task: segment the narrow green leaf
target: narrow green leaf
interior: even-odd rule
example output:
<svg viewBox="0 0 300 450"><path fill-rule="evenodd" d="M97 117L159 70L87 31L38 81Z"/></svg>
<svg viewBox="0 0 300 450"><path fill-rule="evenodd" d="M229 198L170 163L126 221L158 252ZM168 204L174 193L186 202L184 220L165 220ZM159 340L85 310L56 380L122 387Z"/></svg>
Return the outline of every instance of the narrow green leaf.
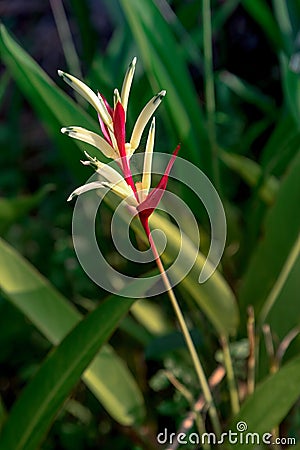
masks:
<svg viewBox="0 0 300 450"><path fill-rule="evenodd" d="M187 69L186 63L167 24L161 15L154 2L147 0L143 2L136 0L119 0L139 48L147 73L152 74L149 79L155 90L166 89L167 93L165 104L174 126L174 134L182 143L186 150L190 160L195 163L201 163L204 170L211 170L211 160L207 145L207 133L204 126L203 115L197 99L198 96Z"/></svg>
<svg viewBox="0 0 300 450"><path fill-rule="evenodd" d="M10 302L16 306L37 328L52 344L57 345L80 320L81 316L75 307L69 302L20 255L15 250L2 240L0 240L0 288L5 294ZM128 369L110 347L106 346L96 357L89 368L84 372L83 379L94 394L113 417L125 426L138 421L143 414L143 401L140 391Z"/></svg>
<svg viewBox="0 0 300 450"><path fill-rule="evenodd" d="M291 68L289 58L285 54L281 53L280 58L282 76L283 88L287 105L299 129L300 129L300 74L295 72Z"/></svg>
<svg viewBox="0 0 300 450"><path fill-rule="evenodd" d="M298 400L300 393L300 357L297 357L284 366L276 373L270 376L257 386L253 395L246 400L241 409L237 417L234 418L229 429L236 431L236 424L241 421L247 423L247 433L257 433L260 435L268 433L282 421L293 405ZM236 442L238 443L231 448L238 449L249 448L249 444Z"/></svg>
<svg viewBox="0 0 300 450"><path fill-rule="evenodd" d="M300 132L295 121L291 115L287 115L284 113L280 115L277 125L274 130L264 148L262 153L261 164L268 172L278 176L281 176L285 171L287 167L297 153L300 147Z"/></svg>
<svg viewBox="0 0 300 450"><path fill-rule="evenodd" d="M272 204L276 197L279 187L279 181L273 176L268 176L264 182L263 179L263 172L260 166L255 162L244 156L226 152L223 151L221 154L221 158L227 166L239 174L242 178L249 186L254 187L258 187L258 194L263 201L268 204Z"/></svg>
<svg viewBox="0 0 300 450"><path fill-rule="evenodd" d="M0 197L0 234L2 235L10 226L36 206L40 204L45 197L50 191L54 189L54 185L49 184L44 186L38 191L34 195L21 196L14 198L4 198Z"/></svg>
<svg viewBox="0 0 300 450"><path fill-rule="evenodd" d="M54 141L58 146L66 163L80 179L86 179L86 172L78 161L74 156L78 147L82 150L87 150L94 156L96 151L99 160L103 154L92 147L70 139L60 133L61 126L79 125L93 131L97 131L99 127L95 121L78 105L66 94L58 88L45 72L38 65L21 47L9 34L2 24L0 27L0 55L18 86L31 104L39 117L43 122Z"/></svg>
<svg viewBox="0 0 300 450"><path fill-rule="evenodd" d="M300 216L296 213L299 209L300 199L299 181L300 165L300 153L298 153L294 159L281 183L275 203L268 212L263 226L264 234L255 250L241 285L239 296L243 319L245 320L248 305L254 305L256 317L258 317L271 290L278 277L281 272L288 257L297 240L300 227ZM294 301L294 308L286 309L285 313L287 318L290 317L291 323L299 313L298 303ZM280 329L272 329L272 324L270 324L273 332L282 335ZM278 300L279 296L273 304L274 306Z"/></svg>
<svg viewBox="0 0 300 450"><path fill-rule="evenodd" d="M282 45L282 39L278 25L274 18L273 14L270 8L265 0L242 0L242 4L245 9L262 28L272 44L275 49L280 49Z"/></svg>
<svg viewBox="0 0 300 450"><path fill-rule="evenodd" d="M34 378L26 387L13 407L8 420L3 429L0 439L0 448L7 450L34 450L41 442L59 409L87 366L96 355L99 349L108 339L116 327L119 321L133 303L132 299L115 296L104 302L93 312L80 322L65 338L55 350L50 353ZM104 361L111 358L111 354L102 352L101 357ZM135 411L130 412L135 415Z"/></svg>
<svg viewBox="0 0 300 450"><path fill-rule="evenodd" d="M278 25L282 37L282 41L284 44L284 49L287 54L291 54L294 45L293 38L293 29L290 17L289 16L289 12L288 3L284 0L273 0L273 4L275 15L276 21Z"/></svg>
<svg viewBox="0 0 300 450"><path fill-rule="evenodd" d="M273 116L276 115L276 108L275 101L269 97L263 94L260 90L246 82L232 73L224 71L219 74L219 79L229 88L236 94L244 100L249 103L254 104L258 108L259 108L265 113Z"/></svg>

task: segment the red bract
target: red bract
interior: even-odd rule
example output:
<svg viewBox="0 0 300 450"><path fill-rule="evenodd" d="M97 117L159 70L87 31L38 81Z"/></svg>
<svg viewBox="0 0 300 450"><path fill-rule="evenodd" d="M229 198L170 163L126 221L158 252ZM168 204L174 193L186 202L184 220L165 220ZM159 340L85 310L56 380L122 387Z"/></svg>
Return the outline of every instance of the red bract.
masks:
<svg viewBox="0 0 300 450"><path fill-rule="evenodd" d="M107 126L102 119L100 114L98 112L98 118L103 135L107 142L112 146L113 146L111 138ZM102 94L98 92L98 96L99 98L101 97L106 107L108 112L112 119L113 119L113 110L109 104L106 99Z"/></svg>
<svg viewBox="0 0 300 450"><path fill-rule="evenodd" d="M163 195L167 185L168 181L169 174L175 161L175 160L180 148L179 144L174 151L172 156L168 164L164 174L156 187L147 195L146 199L137 206L138 211L140 220L143 226L149 239L150 231L148 221L150 216L154 211L158 205Z"/></svg>
<svg viewBox="0 0 300 450"><path fill-rule="evenodd" d="M121 103L117 101L113 114L113 122L114 134L116 139L117 145L121 159L121 161L124 177L126 181L132 188L134 192L136 192L136 188L132 178L131 170L130 169L125 147L125 112L123 107Z"/></svg>

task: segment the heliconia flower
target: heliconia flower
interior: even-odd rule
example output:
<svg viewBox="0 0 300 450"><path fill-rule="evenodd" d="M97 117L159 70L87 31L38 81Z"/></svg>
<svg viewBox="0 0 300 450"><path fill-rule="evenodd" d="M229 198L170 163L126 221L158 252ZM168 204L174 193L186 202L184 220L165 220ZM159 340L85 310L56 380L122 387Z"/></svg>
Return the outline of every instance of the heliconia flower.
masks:
<svg viewBox="0 0 300 450"><path fill-rule="evenodd" d="M136 182L134 188L128 183L124 177L109 165L101 163L97 159L90 156L85 152L89 161L81 161L85 165L92 165L96 168L96 172L105 180L97 181L86 184L78 188L69 196L68 201L72 200L76 196L88 191L105 187L110 189L127 203L131 207L135 209L139 217L148 238L150 235L148 220L150 216L159 204L167 185L169 175L180 147L179 144L176 148L158 185L150 191L151 181L151 175L152 157L154 144L155 126L155 119L153 118L149 132L144 157L143 173L141 182Z"/></svg>
<svg viewBox="0 0 300 450"><path fill-rule="evenodd" d="M134 58L126 72L120 96L118 89L114 90L114 104L112 108L102 94L97 95L84 83L71 75L58 71L59 75L80 94L96 109L103 137L98 134L77 126L69 126L61 129L64 134L92 145L100 150L106 157L116 160L122 171L122 175L110 166L99 161L85 152L88 161L80 161L85 165L91 165L95 167L96 171L102 179L89 183L78 188L69 196L68 201L75 196L91 190L105 187L111 189L115 194L124 199L128 206L135 209L149 239L150 234L148 219L158 205L166 188L169 175L179 149L179 145L175 150L157 187L150 191L151 181L152 158L154 145L155 129L155 118L153 117L149 131L145 150L142 181L134 183L130 167L130 158L139 145L141 137L146 125L166 94L166 91L162 91L146 104L138 117L133 129L130 141L126 144L126 117L129 95L136 64L136 58Z"/></svg>
<svg viewBox="0 0 300 450"><path fill-rule="evenodd" d="M125 129L127 109L130 90L135 70L136 58L133 59L126 72L120 95L116 88L114 92L114 105L112 108L102 94L97 94L93 91L84 83L71 75L59 70L58 73L63 79L68 84L76 91L80 94L94 107L97 112L103 137L80 127L74 126L69 126L61 129L62 132L74 138L88 143L99 149L106 157L113 159L124 158L123 163L125 167L122 168L126 171L126 162L132 155L139 145L144 130L148 122L161 102L166 93L164 90L160 92L149 101L143 109L137 119L129 142L125 141Z"/></svg>

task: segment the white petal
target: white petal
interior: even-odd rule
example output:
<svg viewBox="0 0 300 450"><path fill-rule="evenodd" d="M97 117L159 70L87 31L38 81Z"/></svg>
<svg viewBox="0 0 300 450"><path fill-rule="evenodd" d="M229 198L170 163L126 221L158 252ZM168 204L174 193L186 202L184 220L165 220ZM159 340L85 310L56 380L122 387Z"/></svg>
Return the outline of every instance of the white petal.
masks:
<svg viewBox="0 0 300 450"><path fill-rule="evenodd" d="M144 155L144 162L143 169L142 184L141 189L142 187L142 196L145 197L148 195L151 184L151 177L152 161L154 144L155 130L155 118L153 118L152 121L149 131L149 132L146 145L146 149Z"/></svg>
<svg viewBox="0 0 300 450"><path fill-rule="evenodd" d="M122 103L121 100L120 95L118 89L115 89L114 92L114 109L115 109L118 102Z"/></svg>
<svg viewBox="0 0 300 450"><path fill-rule="evenodd" d="M131 206L137 207L138 203L132 190L130 186L123 180L122 182L117 184L113 184L109 182L102 182L103 186L105 186L109 188L117 195L121 198L126 200L126 203Z"/></svg>
<svg viewBox="0 0 300 450"><path fill-rule="evenodd" d="M58 74L62 77L64 81L68 84L76 91L86 99L96 110L100 115L103 120L107 126L111 127L112 121L111 117L108 112L103 100L98 98L98 96L84 83L75 77L71 75L60 70L58 70Z"/></svg>
<svg viewBox="0 0 300 450"><path fill-rule="evenodd" d="M99 167L96 171L100 176L104 178L102 184L109 187L118 195L122 198L125 198L128 204L130 204L133 206L137 206L137 202L134 196L133 190L126 182L122 175L114 169L108 164L104 164L99 162Z"/></svg>
<svg viewBox="0 0 300 450"><path fill-rule="evenodd" d="M87 143L92 145L100 150L106 157L114 159L119 156L106 140L97 134L81 127L71 126L73 127L65 127L61 129L61 132L71 137L76 139Z"/></svg>
<svg viewBox="0 0 300 450"><path fill-rule="evenodd" d="M124 79L121 92L121 101L126 114L128 104L128 100L132 82L135 70L135 67L137 59L135 56L129 66L124 78Z"/></svg>
<svg viewBox="0 0 300 450"><path fill-rule="evenodd" d="M153 98L148 102L141 112L135 124L130 141L131 149L132 154L138 146L140 142L141 137L145 127L151 117L157 108L160 104L166 93L166 91L162 91Z"/></svg>
<svg viewBox="0 0 300 450"><path fill-rule="evenodd" d="M85 192L87 192L91 190L100 188L102 187L102 183L98 181L94 182L88 183L79 187L72 192L68 198L67 201L71 201L74 197L79 195Z"/></svg>

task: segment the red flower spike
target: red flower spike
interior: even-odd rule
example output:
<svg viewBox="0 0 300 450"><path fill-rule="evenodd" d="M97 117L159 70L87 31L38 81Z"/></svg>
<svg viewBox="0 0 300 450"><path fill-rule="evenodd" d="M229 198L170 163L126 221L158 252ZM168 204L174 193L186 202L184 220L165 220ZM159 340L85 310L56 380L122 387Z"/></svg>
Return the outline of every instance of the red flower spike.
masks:
<svg viewBox="0 0 300 450"><path fill-rule="evenodd" d="M168 164L164 174L158 184L148 195L145 200L138 205L137 208L139 215L140 220L143 226L149 239L150 233L150 228L149 230L148 220L151 215L158 205L163 195L167 185L168 181L169 174L172 168L180 148L180 143L174 151L172 156Z"/></svg>
<svg viewBox="0 0 300 450"><path fill-rule="evenodd" d="M125 112L123 107L121 103L117 102L114 110L113 119L114 134L115 136L119 152L121 159L121 161L124 177L127 183L133 190L136 194L136 188L132 178L132 176L127 157L126 153L125 144Z"/></svg>
<svg viewBox="0 0 300 450"><path fill-rule="evenodd" d="M98 118L103 135L107 142L113 147L113 146L109 132L107 126L102 119L99 113L98 114ZM113 119L113 110L109 104L106 99L102 94L98 92L98 97L102 99L106 107L108 112L112 119Z"/></svg>
<svg viewBox="0 0 300 450"><path fill-rule="evenodd" d="M99 113L98 116L98 118L103 135L107 142L113 147L113 146L108 130L107 126L106 126L101 117Z"/></svg>
<svg viewBox="0 0 300 450"><path fill-rule="evenodd" d="M117 144L119 151L120 157L122 158L126 157L125 142L125 112L123 107L121 103L117 101L117 103L114 110L113 117L113 122L114 132L116 139Z"/></svg>
<svg viewBox="0 0 300 450"><path fill-rule="evenodd" d="M98 93L98 97L100 96L102 99L110 116L113 118L113 109L109 104L105 97L99 92Z"/></svg>

